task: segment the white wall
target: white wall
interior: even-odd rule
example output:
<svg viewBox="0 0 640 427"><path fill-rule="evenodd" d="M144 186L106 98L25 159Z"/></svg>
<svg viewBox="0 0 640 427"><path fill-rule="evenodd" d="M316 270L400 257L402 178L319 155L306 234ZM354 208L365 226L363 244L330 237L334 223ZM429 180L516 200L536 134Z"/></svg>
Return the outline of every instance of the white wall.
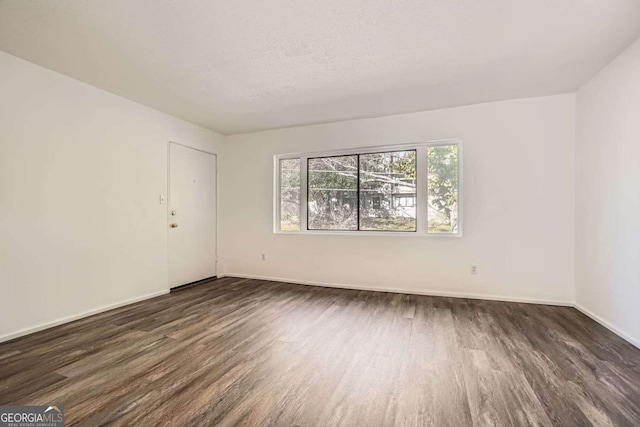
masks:
<svg viewBox="0 0 640 427"><path fill-rule="evenodd" d="M579 307L609 326L630 341L640 347L640 39L618 57L577 93L576 172L576 300Z"/></svg>
<svg viewBox="0 0 640 427"><path fill-rule="evenodd" d="M223 139L220 135L92 87L4 53L0 53L0 216L0 340L43 325L123 302L168 291L166 205L159 204L159 195L167 193L167 142L171 140L215 151Z"/></svg>
<svg viewBox="0 0 640 427"><path fill-rule="evenodd" d="M167 140L221 153L220 160L220 273L352 287L404 290L410 292L577 304L579 308L640 346L640 249L640 119L640 44L639 40L574 95L508 101L419 113L269 131L228 137L222 136L0 52L0 228L0 341L47 325L168 290L166 206L157 202L167 185ZM464 144L464 238L427 238L272 234L272 158L274 154L434 140L460 137ZM470 264L478 264L478 276L469 275ZM260 253L267 253L267 262L260 261Z"/></svg>
<svg viewBox="0 0 640 427"><path fill-rule="evenodd" d="M573 299L574 269L574 94L501 102L435 111L253 133L225 138L225 161L221 163L221 174L222 268L229 274L382 289L393 289L436 294L461 294L493 298L571 303ZM445 139L462 138L464 147L464 238L431 238L300 235L273 235L272 230L273 193L272 184L274 154ZM470 264L478 264L478 276L469 275ZM260 261L260 253L267 253L267 262Z"/></svg>

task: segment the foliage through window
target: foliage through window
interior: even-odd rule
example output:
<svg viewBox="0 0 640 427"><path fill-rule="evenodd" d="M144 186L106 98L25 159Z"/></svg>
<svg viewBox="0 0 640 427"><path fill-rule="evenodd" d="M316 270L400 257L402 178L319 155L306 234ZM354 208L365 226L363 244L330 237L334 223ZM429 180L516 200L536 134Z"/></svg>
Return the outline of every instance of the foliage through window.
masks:
<svg viewBox="0 0 640 427"><path fill-rule="evenodd" d="M459 180L458 161L458 145L429 146L427 150L428 156L428 233L456 233L458 228L458 184Z"/></svg>
<svg viewBox="0 0 640 427"><path fill-rule="evenodd" d="M319 155L289 155L277 156L275 228L276 232L389 232L415 234L461 235L461 144L457 141L382 147L365 150L345 150Z"/></svg>
<svg viewBox="0 0 640 427"><path fill-rule="evenodd" d="M335 156L337 157L313 158L308 159L308 230L357 230L358 226L357 209L358 181L358 156Z"/></svg>
<svg viewBox="0 0 640 427"><path fill-rule="evenodd" d="M281 185L280 190L280 230L285 231L300 231L300 159L281 159L279 162L279 173Z"/></svg>

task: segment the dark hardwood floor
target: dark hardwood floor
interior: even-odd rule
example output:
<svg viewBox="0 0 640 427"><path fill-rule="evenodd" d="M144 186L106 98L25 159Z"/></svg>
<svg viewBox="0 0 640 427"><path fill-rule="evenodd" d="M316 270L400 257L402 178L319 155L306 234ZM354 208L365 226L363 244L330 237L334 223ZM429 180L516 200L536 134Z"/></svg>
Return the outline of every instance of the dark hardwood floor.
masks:
<svg viewBox="0 0 640 427"><path fill-rule="evenodd" d="M410 426L551 426L640 426L640 351L572 308L322 288L227 277L0 344L0 404L64 404L67 425L181 425Z"/></svg>

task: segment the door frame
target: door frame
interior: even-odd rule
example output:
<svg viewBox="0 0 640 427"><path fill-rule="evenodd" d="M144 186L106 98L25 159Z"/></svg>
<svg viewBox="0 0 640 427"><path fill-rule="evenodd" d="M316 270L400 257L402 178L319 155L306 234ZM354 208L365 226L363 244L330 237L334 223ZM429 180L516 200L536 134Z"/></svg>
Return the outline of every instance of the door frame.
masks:
<svg viewBox="0 0 640 427"><path fill-rule="evenodd" d="M216 232L215 244L216 256L215 263L216 277L219 275L218 270L218 261L219 257L218 248L218 236L219 232L218 223L219 210L218 193L218 152L198 148L172 140L167 140L167 158L166 166L167 170L166 195L166 228L167 250L167 254L166 258L167 262L167 285L168 289L176 289L183 286L189 285L189 283L184 284L171 288L169 271L170 261L169 240L170 236L169 232L170 208L171 199L170 188L170 181L171 177L170 168L170 161L171 163L170 152L171 144L173 144L215 156L215 162L216 184L214 190L216 204L215 215L215 225L214 225Z"/></svg>

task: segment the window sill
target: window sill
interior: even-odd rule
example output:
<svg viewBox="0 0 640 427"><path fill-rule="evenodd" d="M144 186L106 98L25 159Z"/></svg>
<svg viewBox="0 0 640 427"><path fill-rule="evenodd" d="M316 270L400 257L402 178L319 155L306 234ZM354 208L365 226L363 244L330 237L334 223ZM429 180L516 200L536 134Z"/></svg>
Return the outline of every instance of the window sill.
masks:
<svg viewBox="0 0 640 427"><path fill-rule="evenodd" d="M347 236L364 236L369 237L373 236L378 237L400 237L423 238L461 238L463 233L438 233L440 234L432 233L402 232L386 231L333 231L311 230L306 231L274 231L273 234L282 235L314 235Z"/></svg>

